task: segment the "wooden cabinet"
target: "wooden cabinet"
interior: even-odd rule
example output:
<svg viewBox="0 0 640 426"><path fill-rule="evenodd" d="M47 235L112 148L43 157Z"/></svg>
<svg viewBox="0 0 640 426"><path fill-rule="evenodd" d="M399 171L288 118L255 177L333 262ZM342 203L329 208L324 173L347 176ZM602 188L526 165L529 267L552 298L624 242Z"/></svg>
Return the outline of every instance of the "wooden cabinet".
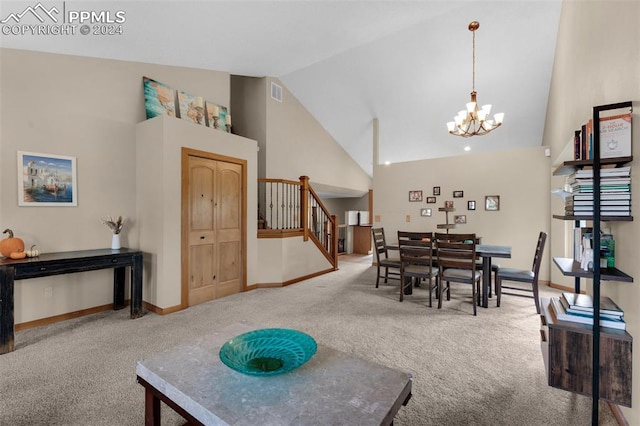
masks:
<svg viewBox="0 0 640 426"><path fill-rule="evenodd" d="M353 235L354 239L353 244L353 249L354 253L363 254L372 254L372 239L371 226L353 226Z"/></svg>
<svg viewBox="0 0 640 426"><path fill-rule="evenodd" d="M557 320L547 298L542 298L541 303L542 310L541 315L541 346L547 374L548 384L553 387L585 395L592 396L592 379L593 333L592 326ZM620 405L631 407L632 379L632 336L625 331L606 328L600 328L599 395L601 399Z"/></svg>

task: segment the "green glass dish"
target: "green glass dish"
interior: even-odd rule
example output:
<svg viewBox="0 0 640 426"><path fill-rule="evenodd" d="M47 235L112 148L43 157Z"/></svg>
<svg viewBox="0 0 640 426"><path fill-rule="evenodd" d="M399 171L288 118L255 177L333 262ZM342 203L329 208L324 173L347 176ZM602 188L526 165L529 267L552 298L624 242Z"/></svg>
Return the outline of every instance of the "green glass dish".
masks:
<svg viewBox="0 0 640 426"><path fill-rule="evenodd" d="M270 328L268 329L259 329L236 336L224 343L219 352L219 357L223 363L234 370L244 374L255 376L271 376L286 373L299 367L313 357L317 350L316 341L310 336L297 330L281 328Z"/></svg>

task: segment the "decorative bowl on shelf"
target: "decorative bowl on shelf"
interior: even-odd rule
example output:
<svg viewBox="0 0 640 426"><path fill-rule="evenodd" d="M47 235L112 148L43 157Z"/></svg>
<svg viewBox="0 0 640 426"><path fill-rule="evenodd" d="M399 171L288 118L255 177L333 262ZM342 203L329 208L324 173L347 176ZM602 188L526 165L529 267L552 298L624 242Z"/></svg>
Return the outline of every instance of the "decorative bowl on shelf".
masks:
<svg viewBox="0 0 640 426"><path fill-rule="evenodd" d="M297 330L280 328L270 328L268 329L259 329L236 336L226 342L220 349L219 356L222 362L229 367L241 373L256 376L270 376L288 372L304 364L316 353L317 345L314 339L310 336Z"/></svg>

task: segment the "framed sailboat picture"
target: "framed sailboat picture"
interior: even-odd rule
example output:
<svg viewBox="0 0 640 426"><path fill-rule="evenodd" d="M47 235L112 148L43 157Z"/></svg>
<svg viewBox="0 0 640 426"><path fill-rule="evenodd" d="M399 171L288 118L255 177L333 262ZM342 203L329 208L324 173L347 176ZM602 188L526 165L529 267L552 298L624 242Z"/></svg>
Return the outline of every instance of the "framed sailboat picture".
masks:
<svg viewBox="0 0 640 426"><path fill-rule="evenodd" d="M18 206L77 206L77 188L76 157L18 151L17 155L18 167Z"/></svg>

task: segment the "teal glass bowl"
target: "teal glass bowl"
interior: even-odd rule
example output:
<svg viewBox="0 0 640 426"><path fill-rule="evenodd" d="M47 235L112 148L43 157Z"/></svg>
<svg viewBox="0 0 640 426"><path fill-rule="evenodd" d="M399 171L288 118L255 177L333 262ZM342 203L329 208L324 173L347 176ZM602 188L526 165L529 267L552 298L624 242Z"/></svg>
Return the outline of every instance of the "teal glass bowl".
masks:
<svg viewBox="0 0 640 426"><path fill-rule="evenodd" d="M317 351L316 341L310 336L297 330L280 328L270 328L268 329L259 329L236 336L226 342L220 349L219 356L223 363L234 370L244 374L255 376L271 376L285 373L295 369L307 362Z"/></svg>

